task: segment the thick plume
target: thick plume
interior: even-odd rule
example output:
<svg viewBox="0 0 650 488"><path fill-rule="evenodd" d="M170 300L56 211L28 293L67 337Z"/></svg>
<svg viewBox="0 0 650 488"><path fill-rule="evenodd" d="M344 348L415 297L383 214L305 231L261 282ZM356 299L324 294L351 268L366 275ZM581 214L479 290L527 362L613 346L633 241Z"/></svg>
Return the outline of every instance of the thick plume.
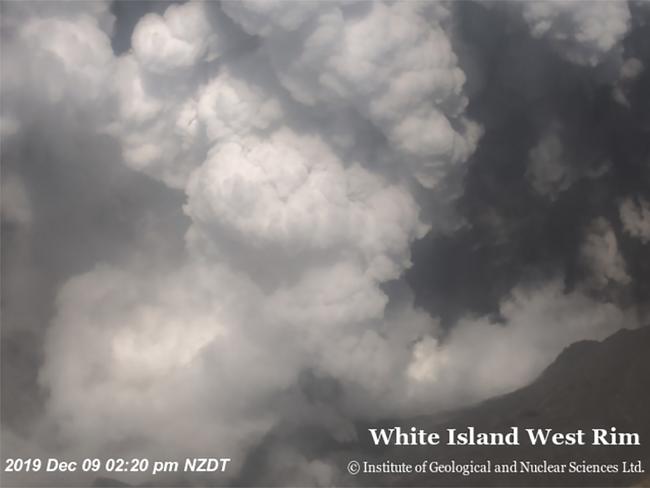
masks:
<svg viewBox="0 0 650 488"><path fill-rule="evenodd" d="M290 6L271 8L264 2L254 1L224 3L225 12L252 34L262 36L277 77L296 101L318 110L335 110L352 106L381 130L396 152L406 156L405 161L423 185L433 187L446 175L449 167L462 163L474 150L481 133L480 128L463 115L467 100L463 92L465 77L452 46L450 7L442 3L398 2L390 4L375 2L366 4L293 2Z"/></svg>
<svg viewBox="0 0 650 488"><path fill-rule="evenodd" d="M354 440L354 420L417 415L485 398L521 386L541 371L566 344L584 338L602 338L624 323L633 323L613 304L600 302L580 287L569 293L556 276L538 285L513 284L499 297L498 317L477 317L465 312L448 331L415 304L403 277L411 264L411 246L431 229L443 227L436 217L456 211L449 200L460 192L460 183L485 129L470 116L456 5L436 2L190 2L143 15L133 30L130 51L116 57L111 47L112 23L106 5L69 9L68 4L3 5L3 142L31 129L36 114L60 115L61 124L74 130L55 130L50 146L65 146L75 130L93 134L86 151L110 145L136 177L145 175L167 186L169 194L183 193L184 205L176 199L173 229L147 227L147 238L134 239L134 251L86 263L60 288L45 342L39 384L48 392L40 436L57 435L47 444L78 456L164 456L168 458L213 455L215 445L234 461L226 483L243 467L249 453L280 425L325 427L339 441ZM598 64L614 51L628 29L629 13L626 5L541 3L508 7L521 11L534 36L546 40L581 66ZM585 175L596 180L603 173L577 168L567 147L571 132L552 120L522 149L518 173L546 206L567 194ZM595 288L631 282L613 227L606 219L596 220L584 238L580 261L592 274ZM336 483L338 468L299 455L290 445L276 453L279 464L301 463L291 482ZM33 220L30 189L18 177L3 181L3 219L26 225ZM624 230L634 236L645 236L646 207L620 204ZM484 219L498 229L502 245L517 227L495 212ZM168 235L185 234L179 256L165 258ZM631 92L634 76L620 76L621 90ZM50 77L44 89L40 74L45 66ZM94 163L84 150L74 158Z"/></svg>
<svg viewBox="0 0 650 488"><path fill-rule="evenodd" d="M138 23L132 37L133 52L140 66L149 73L166 74L188 70L200 62L209 62L217 58L223 53L227 40L219 38L224 29L218 29L219 18L208 4L201 3L181 5L172 5L165 11L163 16L151 13L144 16Z"/></svg>
<svg viewBox="0 0 650 488"><path fill-rule="evenodd" d="M260 301L259 292L250 283L221 266L198 262L162 276L139 276L120 269L103 266L69 281L60 292L56 325L49 331L46 367L42 370L41 380L52 391L47 411L61 425L64 442L107 455L134 454L144 448L149 453L163 456L202 455L216 442L238 462L246 448L273 425L275 414L260 407L270 395L290 386L296 365L294 356L277 362L278 337L259 329L260 319L253 304ZM70 343L81 345L77 354L69 354ZM90 390L82 385L95 384Z"/></svg>
<svg viewBox="0 0 650 488"><path fill-rule="evenodd" d="M57 106L61 108L61 116L79 116L79 112L89 113L98 110L106 100L107 81L111 75L114 60L109 37L101 27L104 20L105 10L99 8L59 11L53 7L54 3L46 2L34 5L34 12L30 15L23 11L22 4L12 4L4 7L3 30L2 35L5 40L2 47L3 64L8 67L2 71L3 108L3 132L16 133L22 117L37 117L37 112L44 106ZM48 70L48 83L42 83L41 70ZM11 121L8 129L5 120ZM27 60L24 53L30 53Z"/></svg>
<svg viewBox="0 0 650 488"><path fill-rule="evenodd" d="M356 164L346 167L320 138L300 136L289 131L280 130L265 139L249 138L217 145L210 153L207 161L193 173L187 186L188 202L186 210L194 222L192 231L218 246L221 236L239 243L239 252L246 250L252 254L263 252L277 259L272 266L299 260L307 267L310 261L318 266L318 262L358 261L365 275L380 282L396 278L409 263L409 243L426 229L419 219L417 207L412 197L404 187L389 184ZM286 271L283 265L278 271L284 275ZM282 164L268 164L279 160Z"/></svg>
<svg viewBox="0 0 650 488"><path fill-rule="evenodd" d="M363 120L368 107L358 107L361 116L347 114L353 93L346 94L331 115L286 94L266 44L259 50L244 31L223 41L218 32L234 28L215 3L191 3L144 16L134 29L132 52L114 58L108 37L95 18L36 13L15 32L16 71L5 89L24 95L30 106L66 107L96 131L118 139L127 165L187 193L185 212L192 222L187 236L188 254L181 266L161 271L142 262L136 274L119 265L102 265L69 281L58 293L56 316L47 336L39 382L48 390L47 419L60 429L59 443L74 453L77 445L104 455L135 455L143 448L168 456L206 453L216 438L233 459L235 473L249 448L291 411L282 397L295 386L304 370L335 380L345 393L334 417L342 426L357 416L364 416L382 400L375 417L424 406L429 390L413 386L408 371L414 359L414 344L436 332L435 321L412 307L409 300L392 305L381 284L399 277L410 262L410 243L427 232L414 197L408 170L384 173L354 141L335 128L342 118L352 131L366 133L378 130ZM375 95L409 113L417 106L391 97L390 79L410 69L394 51L383 85L364 95L368 104ZM27 100L34 67L45 59L61 86L33 100ZM431 36L419 22L426 44L446 51L451 63L454 96L460 97L462 78L447 39L438 27ZM372 29L388 20L383 6L354 15ZM452 148L455 131L451 132L446 164L460 164L469 155ZM425 109L442 124L449 124L443 112L433 106ZM18 71L18 53L30 52L30 59ZM53 44L41 38L45 26L56 35ZM405 152L401 142L388 142L396 155ZM229 59L227 42L240 40L233 53ZM462 102L448 112L454 117L461 114ZM395 46L380 49L407 49L404 38ZM331 120L324 131L318 130L321 119ZM171 428L170 419L188 418ZM342 436L349 436L349 427L339 427Z"/></svg>

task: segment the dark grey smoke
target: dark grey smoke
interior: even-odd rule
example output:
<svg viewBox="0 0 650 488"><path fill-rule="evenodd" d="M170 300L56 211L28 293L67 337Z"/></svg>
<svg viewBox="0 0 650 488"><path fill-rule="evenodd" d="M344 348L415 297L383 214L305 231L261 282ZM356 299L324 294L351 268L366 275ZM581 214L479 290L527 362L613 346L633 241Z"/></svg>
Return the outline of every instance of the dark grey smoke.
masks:
<svg viewBox="0 0 650 488"><path fill-rule="evenodd" d="M512 21L507 12L472 2L462 2L460 29L480 79L467 111L485 127L485 134L469 165L464 184L466 189L458 203L459 213L469 222L466 227L450 235L428 235L413 246L413 267L406 273L419 303L451 325L464 313L497 314L499 302L517 282L541 281L558 274L565 277L565 286L569 291L586 279L579 260L580 246L590 221L604 216L614 227L632 279L628 289L619 297L626 305L637 304L643 309L650 299L647 246L623 232L619 216L619 201L631 195L647 199L650 194L650 70L645 69L628 88L629 108L615 101L613 81L601 72L563 60L545 43L531 38L525 26ZM553 124L561 124L561 139L567 147L567 165L580 177L553 200L538 194L527 179L526 166L530 150ZM625 56L637 58L647 67L650 62L650 20L648 9L632 4L633 27L624 42ZM609 163L601 176L591 177L587 174L605 161Z"/></svg>

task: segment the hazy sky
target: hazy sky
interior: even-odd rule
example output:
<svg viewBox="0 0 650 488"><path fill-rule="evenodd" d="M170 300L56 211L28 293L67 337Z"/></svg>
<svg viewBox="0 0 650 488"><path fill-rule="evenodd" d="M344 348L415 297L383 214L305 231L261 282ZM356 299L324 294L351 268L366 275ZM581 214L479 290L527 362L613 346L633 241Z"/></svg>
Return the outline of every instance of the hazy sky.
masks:
<svg viewBox="0 0 650 488"><path fill-rule="evenodd" d="M234 460L222 483L254 479L252 458L273 438L274 472L255 475L297 485L333 484L343 468L308 455L309 429L320 429L333 441L356 441L355 422L425 414L468 404L527 384L569 343L648 323L650 294L650 2L562 2L545 0L530 2L144 2L5 2L1 3L2 262L2 455L168 457L226 455ZM43 473L10 481L20 484L49 484ZM63 478L65 484L87 483L84 477Z"/></svg>

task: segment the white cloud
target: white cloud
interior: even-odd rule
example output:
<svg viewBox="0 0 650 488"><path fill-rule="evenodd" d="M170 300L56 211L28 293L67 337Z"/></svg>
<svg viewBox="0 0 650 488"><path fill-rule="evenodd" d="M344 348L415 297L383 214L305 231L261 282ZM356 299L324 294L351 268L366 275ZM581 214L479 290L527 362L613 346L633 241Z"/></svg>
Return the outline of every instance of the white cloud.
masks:
<svg viewBox="0 0 650 488"><path fill-rule="evenodd" d="M220 234L227 234L252 252L277 250L281 255L337 253L339 259L346 255L362 258L371 266L370 272L383 280L397 277L409 262L409 244L414 238L423 234L425 227L419 220L418 209L411 195L402 187L388 184L356 164L346 168L323 141L315 137L300 137L284 129L265 139L236 139L213 148L205 164L193 173L187 188L189 198L187 212L198 227L218 244Z"/></svg>
<svg viewBox="0 0 650 488"><path fill-rule="evenodd" d="M50 19L67 19L76 21L84 17L89 17L95 20L99 28L108 36L112 35L115 18L110 10L111 6L109 1L77 2L71 2L63 0L36 0L28 2L13 2L3 7L3 16L1 20L2 26L8 30L20 29L24 22L35 18Z"/></svg>
<svg viewBox="0 0 650 488"><path fill-rule="evenodd" d="M161 17L144 17L134 33L134 52L114 58L104 32L90 20L32 20L25 25L54 21L58 41L49 46L32 26L22 36L34 45L27 66L45 55L57 69L58 93L33 102L52 107L70 97L80 99L79 112L104 112L88 119L94 130L112 135L122 146L125 164L188 193L187 214L192 220L186 257L178 267L153 273L145 262L138 271L119 266L102 266L70 280L59 292L56 317L48 333L40 382L48 390L47 417L60 432L59 439L70 453L84 445L84 455L137 454L143 449L167 456L203 454L216 438L233 460L233 474L250 447L289 412L279 408L262 411L260 407L291 388L303 370L314 369L342 384L347 393L345 415L359 415L384 396L388 398L377 414L402 409L403 372L409 365L413 341L435 327L431 319L408 304L390 320L384 316L389 301L380 284L399 276L410 263L410 243L426 230L407 181L394 180L373 169L373 161L350 159L331 144L332 137L313 133L314 120L322 115L286 97L258 53L219 67L206 66L212 47L184 30L199 27L202 20L189 14L190 23L181 24L174 8ZM16 73L16 90L35 90L34 72L24 69ZM99 59L87 59L88 53L97 46ZM156 34L164 48L151 50ZM355 139L348 134L348 151L353 152ZM355 131L356 118L343 124ZM192 3L182 8L198 9L206 6ZM259 269L244 263L265 261ZM335 113L332 125L345 118ZM269 272L269 280L255 270ZM85 40L79 47L72 40Z"/></svg>
<svg viewBox="0 0 650 488"><path fill-rule="evenodd" d="M345 437L347 419L420 414L471 402L515 389L533 379L564 347L579 339L602 339L629 321L615 305L594 301L580 292L565 293L559 280L537 288L517 287L500 305L504 323L492 323L486 319L464 319L445 337L427 315L414 309L408 299L390 312L382 292L349 264L310 272L303 280L268 294L243 275L220 265L198 260L168 274L150 276L103 266L70 281L60 293L58 315L48 337L47 361L40 378L51 392L49 415L59 424L69 445L108 455L119 447L121 455L136 455L142 444L128 442L133 435L145 440L149 455L203 455L218 437L221 449L233 456L236 470L246 451L279 422L297 415L301 422L323 423ZM308 370L336 380L343 393L338 407L307 403L297 397L288 403L273 400L299 381L299 373Z"/></svg>
<svg viewBox="0 0 650 488"><path fill-rule="evenodd" d="M133 52L140 65L147 70L160 74L191 68L199 62L207 62L216 59L223 51L223 45L227 42L220 38L220 31L216 29L218 18L218 12L213 2L199 2L195 1L180 5L171 5L162 16L157 14L146 14L138 23L133 33L132 40Z"/></svg>
<svg viewBox="0 0 650 488"><path fill-rule="evenodd" d="M501 304L500 310L504 323L492 323L486 319L462 319L442 342L426 339L418 344L409 374L423 387L432 389L432 404L439 400L444 406L475 401L494 395L502 394L515 389L531 381L567 346L576 341L587 339L602 340L629 321L615 305L595 301L578 291L568 294L563 291L561 281L557 280L536 288L517 287Z"/></svg>
<svg viewBox="0 0 650 488"><path fill-rule="evenodd" d="M132 446L128 439L145 437L147 455L211 455L207 451L217 438L224 454L233 457L233 470L242 460L242 452L273 425L273 413L254 412L269 395L290 385L297 372L290 356L277 360L277 343L267 341L272 335L258 327L259 319L250 305L256 301L256 288L224 267L203 262L189 264L173 272L149 277L111 267L101 266L68 282L59 294L57 317L48 335L46 364L41 373L41 381L50 391L48 413L62 428L63 438L73 451L82 446L85 453L117 454L118 444L122 456L137 454L138 441Z"/></svg>
<svg viewBox="0 0 650 488"><path fill-rule="evenodd" d="M627 3L612 0L590 1L535 0L524 2L514 2L509 5L520 10L534 37L547 40L555 47L559 54L571 61L582 65L595 66L611 55L619 55L616 51L630 26L630 14Z"/></svg>
<svg viewBox="0 0 650 488"><path fill-rule="evenodd" d="M222 142L238 136L244 136L255 130L264 131L279 123L285 115L277 98L270 97L262 88L244 79L240 79L224 67L219 74L198 91L197 112L198 120L204 124L207 137L210 142Z"/></svg>
<svg viewBox="0 0 650 488"><path fill-rule="evenodd" d="M259 0L244 0L237 2L224 2L223 8L226 13L240 24L250 34L266 36L277 30L294 31L305 22L321 11L326 10L339 2L321 2L299 1L290 3Z"/></svg>
<svg viewBox="0 0 650 488"><path fill-rule="evenodd" d="M467 101L463 94L464 74L458 65L449 35L443 26L450 14L442 4L403 2L388 4L376 2L365 6L362 15L348 13L349 5L340 6L334 3L319 4L318 12L309 11L309 15L286 15L299 23L308 21L309 27L296 30L293 22L278 21L272 28L267 25L253 30L266 37L265 43L279 79L296 100L308 106L323 107L333 110L337 107L353 106L381 130L396 149L409 155L415 176L425 185L434 186L445 173L445 169L464 162L474 150L481 132L477 125L462 116ZM249 29L249 18L257 15L262 3L226 4L226 12Z"/></svg>
<svg viewBox="0 0 650 488"><path fill-rule="evenodd" d="M164 182L171 187L182 188L191 170L200 164L205 155L206 147L198 143L203 129L197 121L197 108L194 100L172 92L165 91L155 92L150 89L151 81L132 56L126 56L117 60L113 77L114 83L112 90L117 101L116 108L119 114L102 129L119 139L122 145L124 159L127 165Z"/></svg>
<svg viewBox="0 0 650 488"><path fill-rule="evenodd" d="M48 416L61 430L61 441L71 454L137 456L145 449L148 456L208 456L217 438L221 451L234 459L230 476L238 470L248 449L282 419L312 408L307 404L289 405L273 401L297 383L299 374L308 368L342 383L346 403L336 417L389 414L411 407L403 392L407 383L404 372L410 361L413 340L426 333L432 322L424 313L415 313L408 305L392 319L384 318L385 297L377 285L341 265L315 272L289 289L266 294L253 282L222 265L199 260L169 272L151 274L102 266L70 280L59 293L57 315L46 341L46 360L39 379L49 392ZM426 388L411 393L412 397L430 394ZM145 479L134 475L126 478L135 481Z"/></svg>
<svg viewBox="0 0 650 488"><path fill-rule="evenodd" d="M88 15L80 15L73 18L61 17L27 17L11 34L11 41L3 49L2 89L9 106L18 103L39 103L54 104L62 102L69 105L75 104L77 110L82 110L89 105L94 109L105 100L107 94L105 83L112 70L113 56L109 38L99 26L96 19ZM43 83L42 72L47 72L47 83ZM23 100L28 93L29 99Z"/></svg>

